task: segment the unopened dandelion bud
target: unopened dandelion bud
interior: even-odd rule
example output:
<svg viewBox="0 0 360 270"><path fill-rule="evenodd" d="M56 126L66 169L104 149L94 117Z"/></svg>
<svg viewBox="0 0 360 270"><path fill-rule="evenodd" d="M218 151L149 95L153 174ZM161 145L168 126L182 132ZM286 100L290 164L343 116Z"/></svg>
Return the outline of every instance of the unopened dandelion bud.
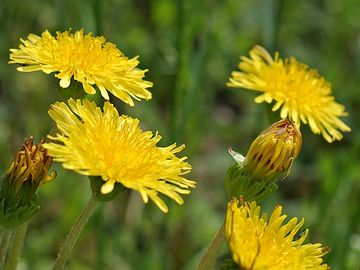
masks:
<svg viewBox="0 0 360 270"><path fill-rule="evenodd" d="M258 176L264 178L271 178L276 177L282 173L286 173L285 177L287 177L290 171L293 162L300 152L302 141L301 133L293 122L288 119L282 119L272 125L261 133L252 143L244 161L244 169L249 174Z"/></svg>
<svg viewBox="0 0 360 270"><path fill-rule="evenodd" d="M299 153L301 146L301 135L294 123L287 119L282 119L263 131L254 141L251 145L249 151L245 157L229 148L229 152L237 163L229 168L227 174L225 182L225 189L230 199L233 195L237 197L242 196L247 200L261 201L268 194L277 188L275 181L279 175L284 174L286 178L289 174L293 162Z"/></svg>
<svg viewBox="0 0 360 270"><path fill-rule="evenodd" d="M56 177L56 173L54 171L49 174L47 174L52 162L52 158L47 155L47 150L43 146L44 141L43 140L38 144L35 145L32 137L28 137L24 142L21 148L17 153L15 159L11 164L3 180L2 187L0 193L0 224L7 228L13 228L27 221L38 211L39 207L36 196L36 192L39 186L52 180Z"/></svg>

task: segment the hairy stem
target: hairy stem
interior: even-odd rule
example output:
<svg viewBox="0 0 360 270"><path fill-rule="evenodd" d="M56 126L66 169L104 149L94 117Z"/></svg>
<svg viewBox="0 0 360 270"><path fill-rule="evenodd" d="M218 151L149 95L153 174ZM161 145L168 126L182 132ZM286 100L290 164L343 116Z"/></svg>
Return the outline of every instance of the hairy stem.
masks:
<svg viewBox="0 0 360 270"><path fill-rule="evenodd" d="M78 239L81 232L91 216L99 202L94 195L92 196L73 226L70 231L67 237L62 246L55 262L53 266L53 270L59 270L63 269L67 261L74 246Z"/></svg>
<svg viewBox="0 0 360 270"><path fill-rule="evenodd" d="M10 239L11 238L12 230L8 229L4 229L2 235L0 245L0 270L3 269L4 269L5 258L7 253L7 250Z"/></svg>
<svg viewBox="0 0 360 270"><path fill-rule="evenodd" d="M20 255L27 229L28 225L28 222L25 222L17 227L13 237L12 244L10 247L8 260L6 270L16 270Z"/></svg>
<svg viewBox="0 0 360 270"><path fill-rule="evenodd" d="M203 255L200 260L196 268L198 270L206 270L213 269L218 254L222 244L225 238L225 223L223 223L214 236L211 242Z"/></svg>

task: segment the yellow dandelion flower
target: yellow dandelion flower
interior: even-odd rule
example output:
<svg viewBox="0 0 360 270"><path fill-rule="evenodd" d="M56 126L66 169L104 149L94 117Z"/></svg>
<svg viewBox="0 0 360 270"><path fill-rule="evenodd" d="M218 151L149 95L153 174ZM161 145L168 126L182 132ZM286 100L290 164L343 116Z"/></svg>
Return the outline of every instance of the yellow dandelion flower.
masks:
<svg viewBox="0 0 360 270"><path fill-rule="evenodd" d="M129 59L112 43L106 41L104 37L93 37L91 33L85 35L83 29L72 34L68 31L56 33L56 37L52 36L50 32L46 30L41 36L30 34L26 40L20 39L22 43L18 49L10 49L10 63L22 64L17 69L18 71L29 72L41 70L47 74L57 72L55 76L60 79L60 85L63 89L69 87L72 77L82 84L84 91L88 94L94 94L96 91L94 87L96 85L103 97L108 100L108 91L118 98L132 106L134 105L133 98L137 100L144 99L148 100L151 99L151 94L146 88L151 87L153 83L143 80L144 75L147 70L141 70L136 67L139 62L136 57Z"/></svg>
<svg viewBox="0 0 360 270"><path fill-rule="evenodd" d="M139 126L139 120L123 115L119 116L118 111L111 103L105 102L103 111L93 102L86 100L82 101L70 99L67 104L58 102L51 106L49 113L51 117L56 123L60 133L51 138L54 142L43 145L55 161L62 162L64 168L70 169L84 175L99 176L105 181L101 188L103 194L111 193L116 182L120 183L127 188L137 190L141 195L145 203L151 198L163 212L167 212L168 208L157 193L161 193L173 199L179 204L183 204L183 200L179 194L190 194L189 188L195 187L195 182L181 176L190 172L191 166L185 161L186 157L179 158L174 155L184 149L184 145L177 147L175 143L167 147L160 147L156 146L162 137L149 131L143 132Z"/></svg>
<svg viewBox="0 0 360 270"><path fill-rule="evenodd" d="M285 224L283 223L287 215L281 215L282 210L281 206L276 206L268 221L265 212L260 216L260 208L255 201L247 202L239 201L234 198L228 204L225 231L228 243L233 255L234 261L243 269L251 269L256 270L260 269L277 270L287 269L291 270L308 269L330 269L327 265L323 263L322 257L327 253L328 249L321 246L321 244L308 244L302 245L309 231L305 230L297 239L296 235L303 224L305 220L298 222L297 218L293 218Z"/></svg>
<svg viewBox="0 0 360 270"><path fill-rule="evenodd" d="M344 106L336 102L334 97L331 94L331 85L313 69L291 57L283 60L279 58L279 54L276 53L274 59L271 56L265 49L260 46L255 46L250 52L250 58L242 57L239 66L240 71L233 71L226 86L235 87L240 87L261 92L263 93L254 99L256 103L260 103L264 102L271 103L274 99L275 103L271 110L275 111L281 108L280 114L281 118L289 118L295 122L300 128L300 120L306 124L308 123L313 133L318 134L322 134L326 141L331 142L335 140L341 140L343 137L339 130L348 133L351 129L338 118L347 115Z"/></svg>

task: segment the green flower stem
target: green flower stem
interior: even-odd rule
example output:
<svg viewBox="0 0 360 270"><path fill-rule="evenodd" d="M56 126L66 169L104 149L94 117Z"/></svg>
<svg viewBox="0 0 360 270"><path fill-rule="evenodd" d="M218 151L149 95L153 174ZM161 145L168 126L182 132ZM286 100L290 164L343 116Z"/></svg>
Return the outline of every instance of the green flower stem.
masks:
<svg viewBox="0 0 360 270"><path fill-rule="evenodd" d="M6 270L16 270L21 251L26 233L28 225L28 222L25 222L17 227L13 237L12 244L8 253L8 260Z"/></svg>
<svg viewBox="0 0 360 270"><path fill-rule="evenodd" d="M6 255L9 242L11 237L12 231L13 230L8 229L4 229L3 231L1 240L0 245L0 270L4 268L4 264Z"/></svg>
<svg viewBox="0 0 360 270"><path fill-rule="evenodd" d="M199 270L206 270L213 269L218 254L222 244L225 238L225 221L218 230L215 235L207 249L201 258L198 264L196 269Z"/></svg>
<svg viewBox="0 0 360 270"><path fill-rule="evenodd" d="M65 241L62 246L55 262L53 266L53 270L59 270L63 269L75 244L77 241L81 232L91 216L99 202L94 195L92 196L75 223L71 229Z"/></svg>
<svg viewBox="0 0 360 270"><path fill-rule="evenodd" d="M29 222L25 222L17 227L14 231L14 234L11 241L12 243L10 246L8 261L6 265L6 270L16 270L17 264L18 264L21 251L23 245L26 232Z"/></svg>

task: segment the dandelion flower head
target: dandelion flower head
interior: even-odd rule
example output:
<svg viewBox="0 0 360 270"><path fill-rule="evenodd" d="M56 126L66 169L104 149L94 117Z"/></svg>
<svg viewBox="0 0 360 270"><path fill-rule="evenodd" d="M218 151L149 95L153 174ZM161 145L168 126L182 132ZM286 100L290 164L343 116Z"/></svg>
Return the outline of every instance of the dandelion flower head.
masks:
<svg viewBox="0 0 360 270"><path fill-rule="evenodd" d="M70 99L67 104L58 102L51 106L49 113L51 117L56 123L60 132L55 136L48 136L54 141L43 146L48 149L49 155L53 157L55 161L62 162L64 168L70 169L84 175L95 176L101 176L104 181L100 191L104 194L110 193L117 182L130 189L140 192L145 204L150 197L162 211L167 212L168 208L159 195L159 192L175 200L178 204L183 204L183 200L180 194L190 194L189 188L195 188L195 182L182 177L190 171L192 167L185 161L186 157L179 158L175 155L184 149L184 145L176 147L176 143L166 147L160 147L156 145L161 139L160 135L148 131L144 132L139 128L139 120L123 115L119 116L118 111L111 103L105 102L103 111L93 102L86 100L82 101Z"/></svg>
<svg viewBox="0 0 360 270"><path fill-rule="evenodd" d="M347 115L344 106L336 102L331 90L331 86L317 71L298 61L292 57L284 59L280 59L277 52L274 58L261 46L255 46L250 52L250 58L242 56L239 65L240 71L233 71L227 85L231 87L240 87L261 92L263 93L255 98L255 103L260 103L264 102L269 103L276 101L271 110L276 111L281 108L280 115L282 119L287 117L295 122L300 128L300 121L306 124L308 123L313 133L318 134L322 134L326 141L331 142L335 140L341 140L343 136L340 131L348 133L351 129L338 118Z"/></svg>
<svg viewBox="0 0 360 270"><path fill-rule="evenodd" d="M319 270L330 269L327 265L323 263L322 257L329 251L320 244L303 244L308 233L308 229L304 231L298 239L296 235L303 224L304 220L298 222L297 218L293 218L285 224L286 215L281 215L282 210L281 206L276 206L268 221L265 213L260 215L260 208L255 201L249 202L245 202L232 198L228 205L225 229L227 240L232 253L234 261L240 266L240 269L249 269L258 270L262 269L275 270L287 269L291 270L308 269Z"/></svg>
<svg viewBox="0 0 360 270"><path fill-rule="evenodd" d="M151 99L151 94L146 88L151 87L153 83L143 80L144 75L147 70L141 70L136 67L139 62L136 57L129 59L112 43L106 41L104 37L93 37L91 33L85 35L83 30L76 31L74 34L69 31L61 32L57 32L56 36L52 36L50 32L46 30L41 36L30 34L27 39L21 39L21 44L18 49L10 49L10 63L21 64L16 70L24 72L30 72L40 70L48 74L56 71L56 77L60 79L60 85L63 89L69 87L72 77L82 84L84 91L88 94L95 94L95 85L99 89L101 94L105 99L109 99L108 91L126 103L132 106L134 105L133 99L139 100L144 99L148 100Z"/></svg>

